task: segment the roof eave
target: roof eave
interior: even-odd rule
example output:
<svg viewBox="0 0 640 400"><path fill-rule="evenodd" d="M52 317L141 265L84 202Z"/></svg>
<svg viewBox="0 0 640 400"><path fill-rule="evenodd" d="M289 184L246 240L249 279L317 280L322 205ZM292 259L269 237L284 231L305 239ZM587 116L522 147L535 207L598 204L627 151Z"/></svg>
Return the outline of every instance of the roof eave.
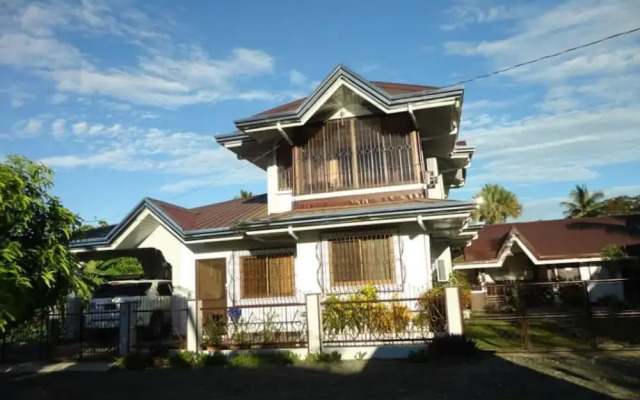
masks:
<svg viewBox="0 0 640 400"><path fill-rule="evenodd" d="M439 207L429 206L431 207L416 208L397 210L373 210L368 212L364 212L351 214L342 214L333 216L324 214L318 214L309 217L303 216L296 216L289 218L278 219L273 221L269 220L256 221L245 225L245 229L254 229L267 228L275 226L289 226L312 224L317 222L321 223L340 220L345 221L356 221L369 219L373 217L378 218L389 218L409 215L428 214L448 214L452 212L466 212L471 213L476 207L475 203L467 202L461 202L457 204L443 205Z"/></svg>
<svg viewBox="0 0 640 400"><path fill-rule="evenodd" d="M155 205L151 199L146 197L134 207L132 211L103 238L97 238L94 240L86 240L72 241L69 246L71 248L81 248L89 246L93 247L106 246L111 245L117 236L125 230L145 208L149 209L151 212L177 234L182 236L183 232L182 228L173 221L165 212Z"/></svg>

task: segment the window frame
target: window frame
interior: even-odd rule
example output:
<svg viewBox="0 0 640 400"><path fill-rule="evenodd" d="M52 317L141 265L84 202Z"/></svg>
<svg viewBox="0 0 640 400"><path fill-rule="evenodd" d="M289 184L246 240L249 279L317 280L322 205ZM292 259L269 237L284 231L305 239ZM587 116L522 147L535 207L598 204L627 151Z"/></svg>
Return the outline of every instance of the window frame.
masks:
<svg viewBox="0 0 640 400"><path fill-rule="evenodd" d="M325 286L332 291L342 292L346 290L349 291L356 291L363 287L371 285L383 291L395 291L399 290L399 280L401 276L400 265L402 261L401 259L399 238L397 230L372 230L370 231L360 231L338 232L323 235L323 246L327 256L324 265L326 273L325 280ZM388 236L389 246L390 269L391 275L390 279L378 280L362 280L343 282L335 282L334 266L332 262L332 250L331 242L347 238L354 237L360 240L367 237L384 236ZM362 247L359 243L359 251L362 252ZM362 257L359 263L363 263Z"/></svg>
<svg viewBox="0 0 640 400"><path fill-rule="evenodd" d="M284 249L280 250L254 251L241 252L237 256L237 270L238 276L236 289L237 299L241 302L246 302L259 301L267 299L290 299L296 297L295 263L296 259L295 250L291 249ZM245 274L243 264L243 259L248 258L262 258L266 258L266 267L265 271L267 292L264 296L255 296L247 297L244 292L244 278ZM276 257L278 256L288 256L291 260L291 292L289 293L279 295L270 293L269 290L269 257Z"/></svg>

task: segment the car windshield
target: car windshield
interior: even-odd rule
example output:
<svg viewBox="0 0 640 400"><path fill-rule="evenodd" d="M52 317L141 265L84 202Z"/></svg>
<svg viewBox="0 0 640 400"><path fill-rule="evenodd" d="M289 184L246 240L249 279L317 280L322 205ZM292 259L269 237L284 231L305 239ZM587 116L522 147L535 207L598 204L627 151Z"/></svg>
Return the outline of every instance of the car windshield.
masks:
<svg viewBox="0 0 640 400"><path fill-rule="evenodd" d="M136 283L120 283L116 284L110 283L101 285L96 291L93 296L93 298L103 298L124 297L145 296L147 292L151 287L152 284L148 282L138 282Z"/></svg>

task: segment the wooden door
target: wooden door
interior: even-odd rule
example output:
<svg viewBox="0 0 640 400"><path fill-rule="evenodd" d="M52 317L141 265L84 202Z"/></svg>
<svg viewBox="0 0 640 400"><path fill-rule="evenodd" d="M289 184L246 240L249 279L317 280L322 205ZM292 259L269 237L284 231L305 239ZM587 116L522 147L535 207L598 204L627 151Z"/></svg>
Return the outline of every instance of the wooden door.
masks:
<svg viewBox="0 0 640 400"><path fill-rule="evenodd" d="M212 315L226 315L227 298L226 287L226 258L220 258L218 259L198 260L196 263L196 298L202 301L203 314Z"/></svg>

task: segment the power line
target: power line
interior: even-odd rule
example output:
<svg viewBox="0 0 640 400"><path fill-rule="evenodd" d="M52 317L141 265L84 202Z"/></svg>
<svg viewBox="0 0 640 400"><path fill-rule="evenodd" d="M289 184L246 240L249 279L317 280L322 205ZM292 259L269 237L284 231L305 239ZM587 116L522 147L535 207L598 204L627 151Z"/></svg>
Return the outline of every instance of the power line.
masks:
<svg viewBox="0 0 640 400"><path fill-rule="evenodd" d="M441 89L449 87L456 86L482 79L488 78L493 76L542 61L560 56L571 52L589 47L609 40L634 33L640 31L640 26L632 29L607 36L597 40L573 47L554 53L513 65L512 66L460 81L453 84L441 87ZM203 187L184 192L178 195L168 199L171 200L206 189ZM125 215L130 211L122 213L103 219L96 219L89 221L85 220L84 222L97 222L101 220L107 220ZM250 161L251 162L260 159L273 150L272 149Z"/></svg>
<svg viewBox="0 0 640 400"><path fill-rule="evenodd" d="M524 66L536 63L545 60L553 58L578 50L598 44L615 38L631 34L640 31L640 26L627 31L617 33L600 39L551 54L527 61L505 68L457 82L448 86L455 86L490 77Z"/></svg>

